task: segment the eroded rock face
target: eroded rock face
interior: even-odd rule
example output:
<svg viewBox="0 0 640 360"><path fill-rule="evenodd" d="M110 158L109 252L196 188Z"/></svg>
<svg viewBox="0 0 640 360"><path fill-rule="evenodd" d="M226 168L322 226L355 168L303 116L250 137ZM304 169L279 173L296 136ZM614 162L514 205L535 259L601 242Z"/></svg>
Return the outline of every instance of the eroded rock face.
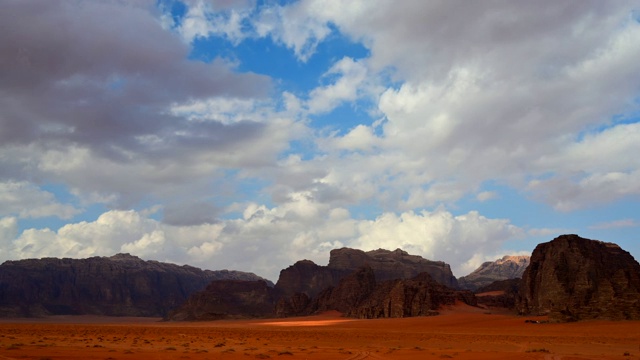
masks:
<svg viewBox="0 0 640 360"><path fill-rule="evenodd" d="M438 309L445 305L452 305L459 300L471 305L476 305L474 294L469 291L456 291L441 284L432 279L428 273L422 273L411 279L400 279L377 282L373 269L366 265L351 274L343 278L337 286L328 288L320 293L317 297L306 302L306 308L301 312L299 307L296 313L287 313L286 309L295 308L293 300L282 299L279 306L278 316L307 315L328 310L337 310L349 317L364 318L375 318L425 316L436 315Z"/></svg>
<svg viewBox="0 0 640 360"><path fill-rule="evenodd" d="M455 288L458 284L448 264L438 261L431 261L415 255L410 255L406 252L399 249L392 251L380 249L367 252L361 250L346 248L335 249L330 252L330 258L328 266L320 266L308 260L299 261L281 272L275 287L285 299L297 293L303 293L312 298L316 296L328 287L335 287L345 277L364 266L370 266L377 282L396 279L408 279L426 271L435 280L444 285Z"/></svg>
<svg viewBox="0 0 640 360"><path fill-rule="evenodd" d="M563 235L550 242L539 244L533 252L530 265L524 273L516 306L520 314L548 314L552 321L570 321L590 319L609 319L613 320L632 319L640 319L640 265L631 255L615 244L581 238L576 235Z"/></svg>
<svg viewBox="0 0 640 360"><path fill-rule="evenodd" d="M351 317L372 319L377 318L395 318L437 315L440 308L447 305L454 305L457 299L470 305L476 305L474 294L469 291L460 291L454 290L437 282L427 273L422 273L411 279L395 280L390 280L379 283L371 294L365 299L344 314Z"/></svg>
<svg viewBox="0 0 640 360"><path fill-rule="evenodd" d="M205 290L194 293L177 309L169 314L168 319L178 321L212 320L227 319L273 317L276 302L275 290L264 281L218 280L210 283Z"/></svg>
<svg viewBox="0 0 640 360"><path fill-rule="evenodd" d="M211 280L226 279L257 280L261 278L253 274L231 271L206 271L193 267L144 260L128 254L118 254L111 257L94 257L86 259L63 259L51 258L8 261L0 266L0 316L23 317L74 314L87 314L117 316L165 316L169 310L178 306L186 300L189 295L204 288Z"/></svg>
<svg viewBox="0 0 640 360"><path fill-rule="evenodd" d="M301 293L306 295L311 298L316 296L323 290L329 287L334 286L345 276L352 271L331 269L325 266L320 266L309 260L301 260L285 269L281 270L280 275L275 287L281 296L287 298L292 296L297 293Z"/></svg>
<svg viewBox="0 0 640 360"><path fill-rule="evenodd" d="M462 277L458 279L458 284L460 288L475 291L480 288L488 285L496 281L520 278L529 264L530 256L506 256L493 262L485 262L477 269L470 274Z"/></svg>
<svg viewBox="0 0 640 360"><path fill-rule="evenodd" d="M352 272L365 265L370 266L373 270L377 281L381 281L399 279L409 279L414 277L421 273L428 273L432 279L439 283L453 288L457 287L457 281L451 270L449 265L441 261L434 261L428 260L416 255L411 255L400 249L392 251L381 249L365 252L361 250L346 248L335 249L330 252L330 259L327 267L333 269L346 270Z"/></svg>

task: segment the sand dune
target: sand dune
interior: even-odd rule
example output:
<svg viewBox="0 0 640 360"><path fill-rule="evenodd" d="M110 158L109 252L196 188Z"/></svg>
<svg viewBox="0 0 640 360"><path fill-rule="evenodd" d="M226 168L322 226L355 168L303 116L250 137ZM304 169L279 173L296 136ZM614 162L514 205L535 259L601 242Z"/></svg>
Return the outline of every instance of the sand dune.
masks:
<svg viewBox="0 0 640 360"><path fill-rule="evenodd" d="M0 359L253 359L339 359L343 360L382 359L628 359L640 357L640 321L619 322L597 321L560 324L525 324L525 318L502 314L491 314L481 309L463 306L454 306L443 310L442 315L431 317L368 320L348 319L335 312L329 312L317 316L283 319L202 322L162 322L157 319L86 317L57 317L42 319L6 319L0 322Z"/></svg>

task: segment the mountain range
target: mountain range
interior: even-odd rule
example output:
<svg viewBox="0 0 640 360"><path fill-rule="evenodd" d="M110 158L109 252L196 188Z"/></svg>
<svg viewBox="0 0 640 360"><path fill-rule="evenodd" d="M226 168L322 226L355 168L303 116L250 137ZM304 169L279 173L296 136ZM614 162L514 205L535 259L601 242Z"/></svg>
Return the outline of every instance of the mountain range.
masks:
<svg viewBox="0 0 640 360"><path fill-rule="evenodd" d="M308 260L301 260L282 270L276 285L254 274L228 270L212 271L154 261L145 261L129 254L83 259L61 259L51 258L8 261L0 266L0 316L9 317L66 314L88 314L118 316L142 316L163 317L169 320L211 320L228 318L277 317L308 315L327 310L338 310L346 316L364 318L422 316L435 315L442 306L462 302L472 306L510 308L523 315L548 315L554 322L589 319L640 319L640 266L631 255L614 244L581 238L576 235L563 235L551 241L538 245L530 258L526 256L506 256L494 262L486 262L469 275L455 279L448 264L409 254L401 249L364 251L346 248L331 250L328 266L320 266Z"/></svg>

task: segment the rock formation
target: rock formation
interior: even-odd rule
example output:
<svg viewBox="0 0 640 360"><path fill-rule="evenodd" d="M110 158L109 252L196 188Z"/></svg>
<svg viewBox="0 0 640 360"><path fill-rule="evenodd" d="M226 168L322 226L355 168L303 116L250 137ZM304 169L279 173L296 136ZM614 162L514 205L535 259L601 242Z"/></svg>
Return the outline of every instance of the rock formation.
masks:
<svg viewBox="0 0 640 360"><path fill-rule="evenodd" d="M456 291L433 280L428 273L422 273L411 279L382 281L370 295L349 310L345 312L346 316L360 318L395 318L437 315L440 308L447 305L454 305L457 300L472 305L476 305L474 294L468 291Z"/></svg>
<svg viewBox="0 0 640 360"><path fill-rule="evenodd" d="M308 260L299 261L281 272L275 287L283 297L288 298L297 293L303 293L312 298L316 296L326 288L338 285L341 279L364 266L371 267L377 281L412 278L421 273L426 272L435 280L442 284L453 288L457 287L457 282L451 271L450 266L444 262L427 260L419 256L411 255L399 249L392 251L380 249L367 252L361 250L345 248L331 250L329 263L326 267L318 265Z"/></svg>
<svg viewBox="0 0 640 360"><path fill-rule="evenodd" d="M529 256L504 256L504 257L493 262L485 262L477 269L470 274L462 277L458 279L458 284L460 288L474 291L481 287L486 286L496 281L501 280L520 278L529 264L530 258Z"/></svg>
<svg viewBox="0 0 640 360"><path fill-rule="evenodd" d="M23 317L69 314L88 314L118 316L164 316L171 309L181 304L194 292L205 288L208 283L217 279L257 280L263 279L253 274L227 270L219 271L202 270L191 266L182 266L154 261L146 261L128 254L118 254L110 257L94 257L86 259L50 258L8 261L0 266L0 316Z"/></svg>
<svg viewBox="0 0 640 360"><path fill-rule="evenodd" d="M421 273L428 273L432 279L443 285L453 288L457 287L457 281L451 270L449 265L441 261L434 261L428 260L416 255L411 255L400 249L392 251L381 249L365 252L361 250L347 248L335 249L330 252L330 259L327 267L331 269L344 270L352 272L368 264L373 270L377 281L381 281L399 279L409 279L414 277Z"/></svg>
<svg viewBox="0 0 640 360"><path fill-rule="evenodd" d="M499 308L514 309L517 295L519 290L521 279L516 279L498 280L488 285L478 289L475 291L478 305L490 308Z"/></svg>
<svg viewBox="0 0 640 360"><path fill-rule="evenodd" d="M276 303L275 290L264 281L217 280L210 283L205 290L194 293L180 307L169 314L167 319L180 321L187 320L212 320L242 318L256 318L273 316L274 307Z"/></svg>
<svg viewBox="0 0 640 360"><path fill-rule="evenodd" d="M476 304L474 295L469 291L456 291L433 280L428 273L422 273L411 279L399 279L377 282L373 269L367 265L345 277L334 287L330 287L321 292L316 298L310 299L303 294L294 295L291 299L281 299L276 308L276 314L281 317L296 315L307 315L328 310L337 310L349 317L364 318L406 317L435 315L442 306L455 304L457 299L471 305Z"/></svg>
<svg viewBox="0 0 640 360"><path fill-rule="evenodd" d="M581 238L576 235L563 235L550 242L539 244L533 252L530 265L524 273L516 305L520 314L548 314L551 321L571 321L589 319L609 319L613 320L630 319L640 319L640 265L631 255L615 244Z"/></svg>

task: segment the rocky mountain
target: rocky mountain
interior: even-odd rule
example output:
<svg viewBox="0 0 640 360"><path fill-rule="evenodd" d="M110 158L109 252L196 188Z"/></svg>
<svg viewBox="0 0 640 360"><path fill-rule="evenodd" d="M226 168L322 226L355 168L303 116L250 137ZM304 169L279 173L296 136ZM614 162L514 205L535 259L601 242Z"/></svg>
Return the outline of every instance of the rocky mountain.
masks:
<svg viewBox="0 0 640 360"><path fill-rule="evenodd" d="M615 244L582 238L576 235L563 235L551 241L538 245L533 252L529 267L525 270L517 299L516 306L520 314L548 314L551 321L570 321L590 319L609 319L613 320L630 319L640 320L640 265L631 255Z"/></svg>
<svg viewBox="0 0 640 360"><path fill-rule="evenodd" d="M422 273L410 279L399 279L377 282L374 271L370 266L366 265L342 279L337 286L328 288L321 292L316 298L312 299L303 294L294 295L291 299L281 299L276 308L276 315L280 316L305 315L327 310L337 310L349 317L364 318L391 318L435 315L440 308L445 305L453 305L458 300L472 305L476 304L474 295L469 291L457 291L437 282L427 273Z"/></svg>
<svg viewBox="0 0 640 360"><path fill-rule="evenodd" d="M462 277L458 279L458 284L460 288L474 291L481 287L486 286L496 281L501 280L520 278L529 264L530 256L505 256L493 262L485 262L477 269L470 274Z"/></svg>
<svg viewBox="0 0 640 360"><path fill-rule="evenodd" d="M281 271L275 287L284 297L290 297L297 293L303 293L310 297L314 297L327 287L336 286L342 278L367 265L371 267L377 281L412 278L421 273L426 272L436 281L442 284L453 288L457 287L457 282L452 273L449 265L440 261L431 261L415 255L410 255L406 252L399 249L392 251L381 249L366 252L361 250L345 248L331 250L328 266L320 266L308 260L299 261L293 265Z"/></svg>
<svg viewBox="0 0 640 360"><path fill-rule="evenodd" d="M0 316L23 317L69 314L89 314L119 316L164 316L170 310L183 303L189 295L206 287L211 281L221 279L250 280L265 280L253 274L227 270L217 271L204 270L189 266L183 266L155 261L146 261L128 254L119 254L109 257L95 257L84 259L65 259L49 258L8 261L0 265Z"/></svg>
<svg viewBox="0 0 640 360"><path fill-rule="evenodd" d="M189 320L213 320L239 318L256 318L273 316L276 299L275 290L264 281L217 280L210 283L205 290L194 293L177 309L168 314L169 319L178 321Z"/></svg>

